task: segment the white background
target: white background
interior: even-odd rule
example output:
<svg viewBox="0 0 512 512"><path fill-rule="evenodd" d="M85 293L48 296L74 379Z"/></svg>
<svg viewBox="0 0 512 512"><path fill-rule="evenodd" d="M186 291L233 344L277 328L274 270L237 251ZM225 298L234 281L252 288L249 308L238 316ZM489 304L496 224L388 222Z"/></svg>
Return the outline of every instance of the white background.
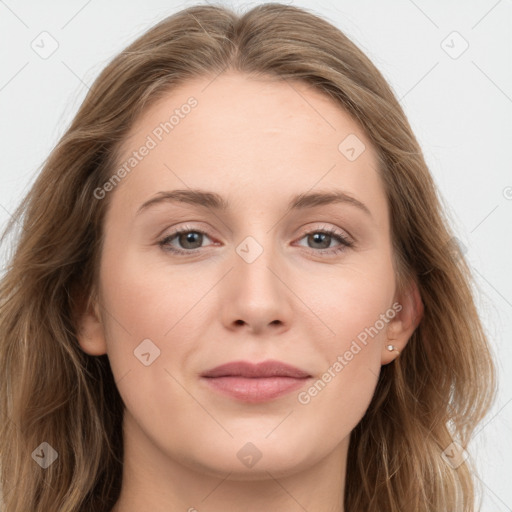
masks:
<svg viewBox="0 0 512 512"><path fill-rule="evenodd" d="M476 279L478 305L495 353L499 368L500 392L494 409L478 430L470 447L478 460L484 512L512 511L512 376L512 281L510 267L512 252L512 170L510 154L512 143L512 0L446 1L397 0L383 2L373 1L317 1L290 1L322 15L346 33L373 61L390 83L406 112L439 188ZM0 0L0 43L2 48L0 82L0 151L0 228L4 226L51 150L63 133L92 82L110 59L149 27L166 16L195 3L158 0L101 2L97 0L26 1ZM30 47L43 30L49 32L59 46L49 58L43 59ZM244 11L261 2L223 3ZM1 264L5 265L8 247L0 247ZM464 39L469 46L459 57L453 58L465 47Z"/></svg>

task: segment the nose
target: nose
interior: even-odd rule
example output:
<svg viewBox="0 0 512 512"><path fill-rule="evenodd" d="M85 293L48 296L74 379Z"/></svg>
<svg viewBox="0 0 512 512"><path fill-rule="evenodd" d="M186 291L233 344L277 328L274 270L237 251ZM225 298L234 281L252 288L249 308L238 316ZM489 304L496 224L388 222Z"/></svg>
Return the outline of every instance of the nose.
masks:
<svg viewBox="0 0 512 512"><path fill-rule="evenodd" d="M288 273L284 264L280 264L279 259L271 249L260 244L260 250L253 239L245 247L242 243L233 257L233 267L226 277L221 293L222 320L226 328L233 331L242 331L255 334L274 334L286 331L290 326L292 314L292 301L293 294L290 290L287 277ZM253 260L255 249L259 255ZM250 251L254 251L252 257L247 257ZM244 253L243 248L249 251Z"/></svg>

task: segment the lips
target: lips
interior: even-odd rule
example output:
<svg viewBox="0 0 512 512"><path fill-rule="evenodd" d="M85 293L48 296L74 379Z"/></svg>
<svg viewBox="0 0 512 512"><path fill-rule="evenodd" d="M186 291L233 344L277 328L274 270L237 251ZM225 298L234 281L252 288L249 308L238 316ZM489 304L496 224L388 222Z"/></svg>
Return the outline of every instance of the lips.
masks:
<svg viewBox="0 0 512 512"><path fill-rule="evenodd" d="M244 361L236 361L221 365L205 372L201 376L208 388L241 401L255 403L268 401L277 398L303 386L312 376L306 372L295 367L279 361L268 360L257 364Z"/></svg>
<svg viewBox="0 0 512 512"><path fill-rule="evenodd" d="M232 376L235 377L254 378L277 377L289 377L297 379L311 377L307 372L295 367L279 361L269 360L255 364L243 361L237 361L224 364L216 367L202 374L202 376L207 378L226 377Z"/></svg>

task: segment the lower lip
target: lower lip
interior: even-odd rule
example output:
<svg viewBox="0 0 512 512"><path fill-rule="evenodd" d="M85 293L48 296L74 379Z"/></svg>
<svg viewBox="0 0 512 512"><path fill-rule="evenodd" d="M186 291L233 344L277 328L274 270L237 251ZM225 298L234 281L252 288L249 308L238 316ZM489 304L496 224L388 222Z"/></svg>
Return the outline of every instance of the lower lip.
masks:
<svg viewBox="0 0 512 512"><path fill-rule="evenodd" d="M227 377L203 378L213 389L242 401L254 403L269 401L291 392L303 386L309 378L276 377L246 378L237 376Z"/></svg>

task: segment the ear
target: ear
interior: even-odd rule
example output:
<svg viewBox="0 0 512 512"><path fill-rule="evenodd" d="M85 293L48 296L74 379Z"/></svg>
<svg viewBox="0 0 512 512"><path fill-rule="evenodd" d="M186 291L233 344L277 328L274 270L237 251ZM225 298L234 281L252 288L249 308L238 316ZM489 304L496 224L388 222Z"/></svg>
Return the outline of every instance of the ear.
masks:
<svg viewBox="0 0 512 512"><path fill-rule="evenodd" d="M389 321L386 332L387 338L382 347L381 365L385 365L391 362L402 352L413 333L423 317L424 308L417 284L412 278L408 285L399 296L395 298L395 305L393 308L396 313L395 317ZM397 350L388 350L391 344Z"/></svg>
<svg viewBox="0 0 512 512"><path fill-rule="evenodd" d="M83 351L90 355L96 356L106 354L107 352L103 323L100 313L99 301L94 297L89 297L84 308L83 301L77 315L77 337L79 344Z"/></svg>

